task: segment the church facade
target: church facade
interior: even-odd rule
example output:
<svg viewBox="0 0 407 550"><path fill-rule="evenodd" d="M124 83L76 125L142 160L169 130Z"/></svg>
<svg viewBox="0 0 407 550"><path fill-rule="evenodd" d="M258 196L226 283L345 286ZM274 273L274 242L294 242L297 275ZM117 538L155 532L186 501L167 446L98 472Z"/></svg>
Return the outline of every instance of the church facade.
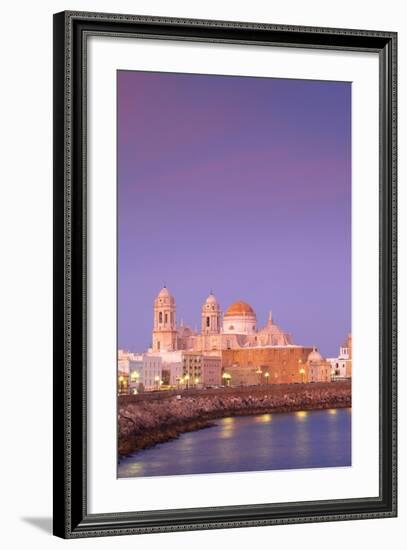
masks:
<svg viewBox="0 0 407 550"><path fill-rule="evenodd" d="M315 346L305 346L294 344L291 335L280 328L275 322L270 311L266 324L259 328L255 311L250 305L241 300L235 302L223 313L214 293L210 293L201 307L201 329L197 331L182 323L178 327L176 319L176 301L167 288L163 287L154 301L154 319L151 354L165 356L181 353L185 361L192 358L198 364L198 356L205 360L218 359L219 376L222 375L222 383L235 386L274 383L327 382L331 380L330 364L322 357ZM202 376L190 372L184 365L182 375L192 379Z"/></svg>
<svg viewBox="0 0 407 550"><path fill-rule="evenodd" d="M293 346L291 335L283 331L279 326L274 323L271 311L266 324L258 329L256 315L252 307L245 302L240 300L235 302L223 313L217 300L212 292L201 306L201 330L197 331L182 323L178 327L176 320L176 303L174 298L166 287L162 287L154 302L154 320L152 338L152 351L157 352L182 350L200 352L210 355L216 355L221 356L223 350L236 350L256 347Z"/></svg>

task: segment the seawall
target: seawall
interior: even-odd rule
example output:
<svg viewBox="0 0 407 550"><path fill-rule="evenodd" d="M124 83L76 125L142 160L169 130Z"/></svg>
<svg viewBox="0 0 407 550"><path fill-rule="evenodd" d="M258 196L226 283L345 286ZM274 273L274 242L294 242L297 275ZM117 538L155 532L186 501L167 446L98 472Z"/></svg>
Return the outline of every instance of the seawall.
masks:
<svg viewBox="0 0 407 550"><path fill-rule="evenodd" d="M120 457L174 438L185 432L205 428L213 425L215 420L222 417L321 409L347 407L351 407L351 381L341 381L340 382L257 386L234 388L222 388L211 390L187 390L179 392L158 392L141 394L133 396L120 396L118 403L118 451Z"/></svg>

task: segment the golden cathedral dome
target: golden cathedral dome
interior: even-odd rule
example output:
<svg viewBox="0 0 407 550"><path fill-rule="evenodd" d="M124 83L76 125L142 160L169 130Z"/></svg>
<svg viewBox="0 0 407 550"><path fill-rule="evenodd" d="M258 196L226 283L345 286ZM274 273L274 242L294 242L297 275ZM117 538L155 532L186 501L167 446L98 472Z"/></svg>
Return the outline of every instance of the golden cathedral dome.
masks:
<svg viewBox="0 0 407 550"><path fill-rule="evenodd" d="M255 315L255 313L253 309L250 305L243 301L239 301L241 300L235 302L230 306L229 307L225 313L225 316L229 316L250 315Z"/></svg>

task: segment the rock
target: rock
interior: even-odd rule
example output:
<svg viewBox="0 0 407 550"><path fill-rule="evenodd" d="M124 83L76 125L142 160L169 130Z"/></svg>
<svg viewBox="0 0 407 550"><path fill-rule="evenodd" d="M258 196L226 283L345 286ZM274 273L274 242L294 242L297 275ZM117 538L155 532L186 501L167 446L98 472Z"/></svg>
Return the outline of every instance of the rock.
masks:
<svg viewBox="0 0 407 550"><path fill-rule="evenodd" d="M176 400L164 393L155 399L150 399L148 392L133 397L127 396L126 407L119 407L118 424L118 449L120 455L125 455L177 437L182 433L207 427L213 425L212 420L220 417L263 413L268 412L285 412L304 409L315 409L345 407L351 406L351 385L350 381L332 383L283 386L271 385L266 389L259 387L259 391L247 388L241 388L213 391L202 390L202 394L196 396L182 395L181 399Z"/></svg>

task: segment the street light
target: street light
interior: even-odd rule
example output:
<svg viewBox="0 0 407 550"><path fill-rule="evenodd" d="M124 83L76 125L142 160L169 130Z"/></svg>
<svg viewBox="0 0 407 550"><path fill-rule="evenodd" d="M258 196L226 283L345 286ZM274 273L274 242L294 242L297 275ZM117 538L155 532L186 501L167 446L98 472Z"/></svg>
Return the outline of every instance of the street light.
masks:
<svg viewBox="0 0 407 550"><path fill-rule="evenodd" d="M300 368L299 373L300 373L302 378L301 379L302 383L304 383L305 368L304 370L304 368Z"/></svg>
<svg viewBox="0 0 407 550"><path fill-rule="evenodd" d="M222 378L225 386L229 386L230 384L231 379L231 375L225 372L225 373L222 374Z"/></svg>
<svg viewBox="0 0 407 550"><path fill-rule="evenodd" d="M132 383L130 386L130 390L133 389L133 394L137 394L138 392L137 388L138 384L138 381L140 377L140 373L137 371L135 370L130 373L130 381L133 382L134 382L135 387L132 388Z"/></svg>
<svg viewBox="0 0 407 550"><path fill-rule="evenodd" d="M154 380L157 385L157 389L159 390L160 389L159 385L160 381L160 377L159 376L155 376Z"/></svg>
<svg viewBox="0 0 407 550"><path fill-rule="evenodd" d="M267 385L269 382L269 372L266 372L264 376L265 376L266 380Z"/></svg>
<svg viewBox="0 0 407 550"><path fill-rule="evenodd" d="M199 378L197 378L199 377L195 378L195 385L198 385L199 383Z"/></svg>
<svg viewBox="0 0 407 550"><path fill-rule="evenodd" d="M260 367L254 372L259 375L259 383L261 386L262 380L262 375L263 373L261 368Z"/></svg>
<svg viewBox="0 0 407 550"><path fill-rule="evenodd" d="M186 383L186 389L190 388L189 387L189 381L190 377L189 374L186 374L184 378Z"/></svg>
<svg viewBox="0 0 407 550"><path fill-rule="evenodd" d="M132 371L131 376L131 377L133 380L137 380L140 376L140 373L137 371Z"/></svg>
<svg viewBox="0 0 407 550"><path fill-rule="evenodd" d="M123 393L124 379L125 378L121 375L119 378L119 392L120 394Z"/></svg>

